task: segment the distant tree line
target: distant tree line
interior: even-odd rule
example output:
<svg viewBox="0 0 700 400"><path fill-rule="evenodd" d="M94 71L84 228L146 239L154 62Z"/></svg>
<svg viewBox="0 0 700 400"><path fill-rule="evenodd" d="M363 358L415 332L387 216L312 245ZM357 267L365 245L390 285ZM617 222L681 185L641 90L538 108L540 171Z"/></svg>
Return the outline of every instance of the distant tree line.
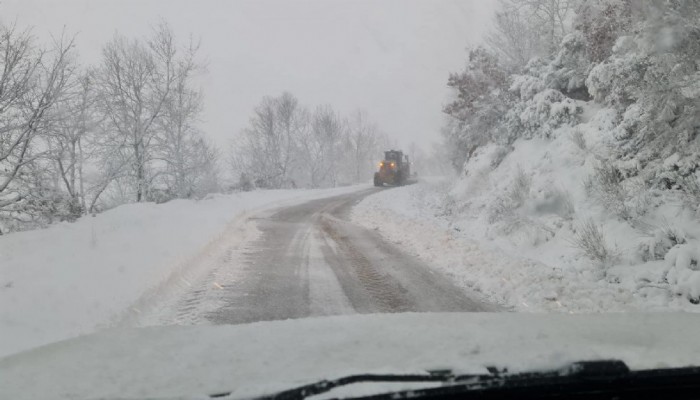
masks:
<svg viewBox="0 0 700 400"><path fill-rule="evenodd" d="M0 233L31 228L59 221L69 221L125 203L150 201L163 202L177 198L197 198L222 189L220 153L200 128L204 94L195 82L205 69L198 59L199 43L193 40L179 41L167 23L161 22L145 37L132 38L117 34L103 46L101 58L97 65L82 66L72 38L64 34L45 46L41 45L29 30L13 25L0 25ZM287 92L278 97L265 97L253 111L248 127L235 135L230 151L228 175L232 175L234 191L261 188L329 187L369 180L382 149L389 145L387 137L360 110L349 117L341 115L328 105L309 109Z"/></svg>
<svg viewBox="0 0 700 400"><path fill-rule="evenodd" d="M231 169L238 178L238 187L245 190L256 188L311 188L328 187L368 181L381 155L381 151L389 145L389 141L368 118L365 113L358 111L348 117L343 116L327 104L311 109L301 104L297 98L288 92L276 97L266 97L255 107L249 123L242 133L231 145L230 158Z"/></svg>
<svg viewBox="0 0 700 400"><path fill-rule="evenodd" d="M61 36L49 46L41 47L29 31L13 25L0 25L0 231L26 228L55 221L74 220L82 215L127 202L153 201L200 196L219 188L218 153L198 127L202 106L202 93L192 81L203 70L197 59L198 42L179 43L167 24L161 22L148 37L132 38L117 35L103 47L101 60L97 65L86 67L80 65L72 38Z"/></svg>

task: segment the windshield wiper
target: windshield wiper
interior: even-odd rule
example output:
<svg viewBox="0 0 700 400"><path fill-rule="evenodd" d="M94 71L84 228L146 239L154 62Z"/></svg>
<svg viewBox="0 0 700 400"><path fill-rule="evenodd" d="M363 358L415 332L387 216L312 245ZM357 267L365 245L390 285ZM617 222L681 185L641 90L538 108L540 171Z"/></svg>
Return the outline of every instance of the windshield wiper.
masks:
<svg viewBox="0 0 700 400"><path fill-rule="evenodd" d="M542 372L513 373L495 368L488 368L489 373L480 375L455 375L448 371L435 371L424 374L404 375L360 374L332 380L326 380L257 398L261 400L299 400L312 396L328 392L336 388L352 384L380 382L385 383L443 383L441 386L415 390L407 390L364 397L361 399L388 400L407 398L477 398L482 399L533 398L556 398L565 397L610 399L611 398L698 398L700 387L700 367L631 371L624 362L616 360L607 361L587 361L574 363L562 369ZM230 393L221 393L211 397L222 397L230 395Z"/></svg>

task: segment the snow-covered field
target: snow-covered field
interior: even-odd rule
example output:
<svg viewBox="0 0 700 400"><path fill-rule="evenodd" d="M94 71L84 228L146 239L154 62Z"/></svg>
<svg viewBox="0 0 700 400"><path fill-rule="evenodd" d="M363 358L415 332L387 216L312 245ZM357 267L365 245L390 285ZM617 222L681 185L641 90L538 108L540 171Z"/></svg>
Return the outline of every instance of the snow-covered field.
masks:
<svg viewBox="0 0 700 400"><path fill-rule="evenodd" d="M160 303L201 274L206 272L222 243L243 245L257 236L254 223L243 223L248 214L270 208L359 190L368 186L361 185L334 189L258 191L212 196L200 201L178 200L159 205L148 203L124 205L93 217L85 217L74 223L60 223L45 229L0 236L0 356L112 326L133 324L151 307Z"/></svg>
<svg viewBox="0 0 700 400"><path fill-rule="evenodd" d="M683 293L693 290L694 271L689 268L693 261L692 245L678 245L662 260L643 261L639 254L647 243L653 243L655 239L608 215L606 211L583 200L583 194L576 191L583 177L565 175L583 174L580 169L562 167L548 170L546 165L553 159L571 157L571 163L581 162L559 148L559 155L552 155L552 147L534 140L520 142L498 169L475 174L456 185L440 179L425 180L416 185L388 190L368 197L356 206L351 217L354 222L377 231L387 238L454 279L459 285L490 300L518 311L600 312L613 311L662 311L671 310L700 311L700 307L690 302ZM574 214L589 216L599 223L617 252L615 264L606 266L587 259L573 242L580 221ZM532 187L523 206L512 211L505 221L495 221L489 218L489 211L502 192L508 190L516 168L531 168ZM669 223L690 238L697 237L698 225L667 203L654 208L646 214L647 225ZM578 210L565 210L569 205L558 203L557 190L574 198L571 202ZM670 277L677 270L688 271L690 276L676 283ZM529 156L534 166L526 164Z"/></svg>

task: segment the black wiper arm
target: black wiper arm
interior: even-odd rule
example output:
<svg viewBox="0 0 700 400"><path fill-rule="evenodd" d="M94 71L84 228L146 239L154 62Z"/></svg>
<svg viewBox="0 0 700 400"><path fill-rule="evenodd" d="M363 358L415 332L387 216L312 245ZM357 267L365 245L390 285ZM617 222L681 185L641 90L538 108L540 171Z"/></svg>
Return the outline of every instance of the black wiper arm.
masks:
<svg viewBox="0 0 700 400"><path fill-rule="evenodd" d="M404 375L392 374L362 374L349 376L331 380L325 380L269 395L257 398L257 400L300 400L310 396L328 392L335 388L357 383L369 383L374 382L391 383L395 382L400 383L454 383L466 381L488 381L501 378L508 371L498 369L494 367L488 367L489 374L478 375L453 375L450 370L430 371L425 374L408 374ZM612 361L603 361L595 364L600 364L598 368L603 368L607 371L623 369L629 371L624 363ZM568 367L578 372L591 363L578 363ZM543 373L532 373L537 376Z"/></svg>
<svg viewBox="0 0 700 400"><path fill-rule="evenodd" d="M557 371L513 374L503 373L481 376L451 385L434 388L401 391L394 393L355 398L355 400L391 400L411 398L424 399L477 399L481 400L494 399L616 399L698 399L700 388L700 367L694 367L631 371L622 361L604 361L579 362Z"/></svg>
<svg viewBox="0 0 700 400"><path fill-rule="evenodd" d="M328 392L335 388L357 383L366 383L377 382L390 383L394 382L413 383L449 382L456 378L449 371L437 371L424 374L409 374L405 375L389 374L365 374L353 375L332 380L325 380L269 395L257 398L260 400L300 400L310 396Z"/></svg>
<svg viewBox="0 0 700 400"><path fill-rule="evenodd" d="M653 394L648 390L674 390L674 393L691 393L696 397L700 386L700 368L689 368L631 371L622 361L610 360L608 361L588 361L574 363L562 369L543 372L511 373L495 368L488 368L490 374L472 375L454 375L447 371L436 371L431 373L410 375L398 375L366 374L349 376L333 380L325 380L259 398L257 400L300 400L307 397L328 392L335 388L357 383L380 382L429 383L433 382L444 383L441 387L396 392L365 397L363 399L384 400L414 397L421 398L460 398L470 393L479 398L510 398L549 397L576 395L580 397L610 398L609 393L637 396ZM223 393L217 396L226 396L230 393Z"/></svg>

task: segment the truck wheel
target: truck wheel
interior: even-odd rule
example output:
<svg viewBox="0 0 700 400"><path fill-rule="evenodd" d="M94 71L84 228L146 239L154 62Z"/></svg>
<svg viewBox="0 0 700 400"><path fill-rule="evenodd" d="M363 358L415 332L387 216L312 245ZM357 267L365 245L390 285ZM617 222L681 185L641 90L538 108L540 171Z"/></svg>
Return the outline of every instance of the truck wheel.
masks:
<svg viewBox="0 0 700 400"><path fill-rule="evenodd" d="M382 182L381 181L378 173L375 173L374 176L374 185L375 187L379 187L383 186Z"/></svg>

